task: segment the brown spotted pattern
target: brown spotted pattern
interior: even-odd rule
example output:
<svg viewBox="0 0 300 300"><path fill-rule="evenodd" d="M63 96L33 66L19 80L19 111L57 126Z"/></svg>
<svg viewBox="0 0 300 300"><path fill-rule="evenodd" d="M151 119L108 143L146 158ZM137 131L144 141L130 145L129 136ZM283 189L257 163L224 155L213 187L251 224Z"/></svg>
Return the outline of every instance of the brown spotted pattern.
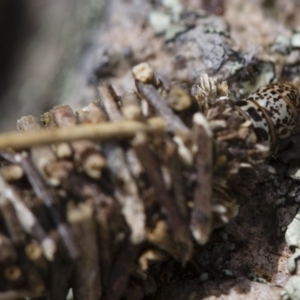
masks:
<svg viewBox="0 0 300 300"><path fill-rule="evenodd" d="M300 96L299 91L293 84L286 82L282 83L278 83L270 84L257 90L247 98L236 102L236 104L252 122L256 134L259 141L273 148L277 143L279 139L287 138L289 136L293 133L297 122L298 114L300 111Z"/></svg>

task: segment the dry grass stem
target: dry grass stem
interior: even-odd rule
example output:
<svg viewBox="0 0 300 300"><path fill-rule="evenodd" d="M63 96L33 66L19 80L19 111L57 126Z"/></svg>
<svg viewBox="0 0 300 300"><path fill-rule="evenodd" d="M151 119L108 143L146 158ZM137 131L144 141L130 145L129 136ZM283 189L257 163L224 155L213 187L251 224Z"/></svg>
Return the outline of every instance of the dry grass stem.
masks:
<svg viewBox="0 0 300 300"><path fill-rule="evenodd" d="M137 131L148 132L163 131L166 127L166 123L160 118L155 117L143 122L133 121L129 120L112 123L110 122L98 124L87 124L74 126L72 129L68 128L58 128L43 130L32 132L11 132L0 134L0 149L5 149L9 148L16 149L22 149L34 146L49 144L60 142L68 142L83 139L88 139L101 141L125 138L132 137Z"/></svg>

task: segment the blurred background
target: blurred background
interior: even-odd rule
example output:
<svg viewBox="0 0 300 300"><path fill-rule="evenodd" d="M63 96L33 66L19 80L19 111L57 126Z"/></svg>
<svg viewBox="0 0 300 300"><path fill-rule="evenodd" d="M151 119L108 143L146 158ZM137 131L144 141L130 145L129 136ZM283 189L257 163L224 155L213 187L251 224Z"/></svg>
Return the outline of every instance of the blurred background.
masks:
<svg viewBox="0 0 300 300"><path fill-rule="evenodd" d="M91 55L97 33L99 35L101 25L103 21L105 4L105 0L90 0L86 1L76 0L31 1L22 0L18 1L0 1L0 37L1 41L0 54L0 110L1 114L0 123L0 131L15 129L16 118L26 114L34 114L38 115L55 104L64 102L71 92L76 95L82 90L79 86L79 70L88 69L86 57Z"/></svg>
<svg viewBox="0 0 300 300"><path fill-rule="evenodd" d="M96 96L95 85L99 79L111 82L117 91L135 88L131 75L131 67L140 62L147 61L163 77L167 77L171 80L195 81L201 72L206 72L223 80L228 80L231 88L237 92L236 97L241 97L261 85L276 79L297 80L299 72L300 25L298 18L300 11L300 1L296 0L158 0L109 0L105 5L105 0L72 0L30 1L21 0L17 1L0 1L0 36L1 40L0 55L0 131L14 130L17 118L31 113L37 117L43 112L60 103L70 104L75 109L93 101Z"/></svg>

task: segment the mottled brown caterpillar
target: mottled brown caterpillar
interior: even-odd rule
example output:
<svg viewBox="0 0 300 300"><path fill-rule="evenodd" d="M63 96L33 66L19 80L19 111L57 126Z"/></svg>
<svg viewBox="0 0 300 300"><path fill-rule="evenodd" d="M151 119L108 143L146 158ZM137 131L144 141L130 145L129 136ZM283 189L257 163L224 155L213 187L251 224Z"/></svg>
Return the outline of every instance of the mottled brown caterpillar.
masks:
<svg viewBox="0 0 300 300"><path fill-rule="evenodd" d="M284 139L293 134L295 130L300 109L300 98L299 89L294 85L287 82L276 83L265 86L250 94L248 98L237 101L236 106L239 111L246 119L250 119L252 123L259 142L260 142L270 147L270 149L274 151L280 139Z"/></svg>

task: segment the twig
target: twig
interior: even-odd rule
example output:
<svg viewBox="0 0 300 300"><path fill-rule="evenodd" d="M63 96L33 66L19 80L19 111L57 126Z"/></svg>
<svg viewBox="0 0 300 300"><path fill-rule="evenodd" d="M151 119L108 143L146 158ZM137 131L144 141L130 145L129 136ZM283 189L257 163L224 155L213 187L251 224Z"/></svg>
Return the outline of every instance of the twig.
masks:
<svg viewBox="0 0 300 300"><path fill-rule="evenodd" d="M12 164L16 164L17 163L15 157L16 152L12 150L1 150L0 153L1 157L3 158ZM1 175L4 180L5 180L2 174Z"/></svg>
<svg viewBox="0 0 300 300"><path fill-rule="evenodd" d="M135 260L136 260L140 246L134 245L128 240L125 240L122 249L121 247L121 252L117 258L114 265L112 273L108 282L107 289L105 297L105 300L119 300L121 297L126 286L128 280L133 268Z"/></svg>
<svg viewBox="0 0 300 300"><path fill-rule="evenodd" d="M63 220L62 214L57 202L59 202L55 194L47 184L41 174L45 174L45 167L56 162L56 159L52 151L49 146L41 146L31 148L31 154L33 155L34 163L25 152L21 155L16 155L12 152L6 151L1 151L1 155L6 159L14 163L18 162L22 165L23 169L32 185L34 190L38 197L47 207L60 235L68 250L72 258L77 258L79 254L71 233L67 225ZM18 125L24 130L39 130L40 126L32 116L25 116L18 121ZM39 171L35 164L39 165Z"/></svg>
<svg viewBox="0 0 300 300"><path fill-rule="evenodd" d="M136 137L133 143L133 146L137 154L140 161L141 162L149 180L154 188L157 201L159 202L168 218L168 221L171 227L174 240L178 243L178 247L181 254L183 263L185 263L191 256L193 248L191 238L188 227L184 220L167 191L164 184L163 178L160 167L153 154L149 148L147 144L145 136L141 133L135 136Z"/></svg>
<svg viewBox="0 0 300 300"><path fill-rule="evenodd" d="M18 245L23 244L25 243L26 239L25 233L22 230L21 226L17 217L17 215L13 205L10 201L1 194L0 197L0 210L1 212L11 238L12 238L13 242Z"/></svg>
<svg viewBox="0 0 300 300"><path fill-rule="evenodd" d="M9 233L14 243L18 245L23 244L25 243L26 239L25 233L22 230L22 228L18 219L17 214L12 203L6 198L1 193L0 198L0 210L2 214ZM15 152L4 151L0 151L0 155L8 161L14 164L11 166L16 166L20 167L21 166L15 164L14 153ZM2 178L6 181L8 181L7 180L3 174L1 173Z"/></svg>
<svg viewBox="0 0 300 300"><path fill-rule="evenodd" d="M75 266L73 278L73 293L75 299L88 300L98 300L101 296L102 292L99 263L99 255L96 232L95 220L93 212L93 207L91 201L87 201L76 205L70 204L67 209L68 220L71 225L78 242L81 254L79 259L75 262Z"/></svg>
<svg viewBox="0 0 300 300"><path fill-rule="evenodd" d="M65 259L61 255L57 255L54 261L51 265L50 280L50 300L66 300L67 294L69 290L70 286L70 282L73 270L74 270L74 265L69 261Z"/></svg>
<svg viewBox="0 0 300 300"><path fill-rule="evenodd" d="M106 112L109 119L114 122L118 122L123 120L123 117L117 106L114 98L112 93L114 93L111 87L105 84L100 84L98 88L99 96L100 96L101 104Z"/></svg>
<svg viewBox="0 0 300 300"><path fill-rule="evenodd" d="M112 87L104 84L101 84L98 88L99 95L102 103L103 108L104 108L108 118L112 121L115 122L119 121L123 121L125 117L123 116L121 112L118 108L116 101L116 94ZM134 178L138 179L142 169L141 165L133 148L127 150L124 154L127 160L127 164L130 171ZM134 101L137 106L136 99L127 99L126 101L130 103ZM123 103L123 97L121 98L122 104L126 105L122 108L125 108L127 103Z"/></svg>
<svg viewBox="0 0 300 300"><path fill-rule="evenodd" d="M126 161L129 169L138 186L140 187L142 182L141 178L143 174L143 169L141 164L138 158L134 149L132 148L130 148L126 150L125 155Z"/></svg>
<svg viewBox="0 0 300 300"><path fill-rule="evenodd" d="M51 216L54 222L57 227L57 230L62 239L63 242L68 250L70 257L74 259L78 258L79 252L72 233L68 225L64 222L63 217L61 211L58 206L59 202L56 195L52 190L46 183L44 179L38 171L36 167L32 161L27 154L23 152L22 155L19 155L20 162L26 175L39 199L43 201L49 210Z"/></svg>
<svg viewBox="0 0 300 300"><path fill-rule="evenodd" d="M82 139L88 139L100 141L103 141L133 137L137 131L147 132L164 131L166 127L165 121L160 118L156 117L149 119L145 122L140 122L128 120L114 123L109 122L98 124L85 124L72 127L72 129L68 128L60 128L43 130L35 132L13 132L5 133L0 135L0 149L12 148L13 149L22 149L38 145L42 145L60 142L67 142Z"/></svg>
<svg viewBox="0 0 300 300"><path fill-rule="evenodd" d="M194 205L191 218L190 226L194 237L199 244L205 244L209 237L211 230L211 221L212 217L211 206L212 184L212 133L206 120L201 113L196 113L193 120L194 122L193 130L194 138L194 144L197 150L196 155L197 182L197 186L194 193Z"/></svg>
<svg viewBox="0 0 300 300"><path fill-rule="evenodd" d="M138 90L145 98L156 110L159 115L168 123L169 128L173 131L180 131L178 132L188 133L189 131L188 127L184 124L178 116L173 113L173 112L168 106L165 99L161 96L157 90L153 85L140 82L141 81L136 81L136 85Z"/></svg>
<svg viewBox="0 0 300 300"><path fill-rule="evenodd" d="M1 195L6 198L10 200L13 205L17 215L19 221L25 232L26 232L39 241L43 250L44 254L49 260L53 260L53 257L56 250L56 245L53 239L48 236L43 228L35 216L27 206L23 202L13 188L9 186L0 175L0 187Z"/></svg>
<svg viewBox="0 0 300 300"><path fill-rule="evenodd" d="M106 162L112 177L115 184L114 194L121 206L125 219L131 230L131 241L135 244L139 243L143 241L145 237L145 215L143 203L139 195L138 189L136 184L129 171L125 159L124 154L122 150L117 144L111 142L103 144L103 151L106 157Z"/></svg>
<svg viewBox="0 0 300 300"><path fill-rule="evenodd" d="M112 142L103 144L103 151L106 157L106 161L110 172L116 185L115 190L115 196L121 205L126 221L131 229L131 241L134 243L140 243L145 238L145 215L143 202L139 194L138 188L136 183L130 172L126 162L124 151L115 143ZM106 85L102 84L98 88L102 105L109 119L114 122L123 120L123 117L116 104L115 99L116 96L112 88ZM136 157L135 153L131 154ZM137 157L135 160L138 161Z"/></svg>
<svg viewBox="0 0 300 300"><path fill-rule="evenodd" d="M182 171L184 167L178 156L178 149L175 144L175 143L168 140L168 142L172 144L169 147L175 148L172 150L169 157L167 159L167 165L170 172L173 191L173 196L178 208L183 216L187 219L188 215L185 192L184 187L184 181Z"/></svg>
<svg viewBox="0 0 300 300"><path fill-rule="evenodd" d="M19 165L15 164L11 164L13 165L9 165L1 167L0 172L4 179L9 182L20 180L24 175L24 173L22 169Z"/></svg>
<svg viewBox="0 0 300 300"><path fill-rule="evenodd" d="M111 273L112 256L111 249L110 224L111 226L110 220L112 217L113 212L116 208L117 204L115 200L111 196L104 193L100 185L94 182L89 178L83 174L78 173L74 171L69 175L67 180L63 181L63 187L67 192L75 201L79 201L83 199L91 199L93 202L96 215L99 235L99 243L101 246L100 256L101 266L101 278L103 282L107 279L109 271ZM113 223L115 224L115 219L113 219Z"/></svg>

